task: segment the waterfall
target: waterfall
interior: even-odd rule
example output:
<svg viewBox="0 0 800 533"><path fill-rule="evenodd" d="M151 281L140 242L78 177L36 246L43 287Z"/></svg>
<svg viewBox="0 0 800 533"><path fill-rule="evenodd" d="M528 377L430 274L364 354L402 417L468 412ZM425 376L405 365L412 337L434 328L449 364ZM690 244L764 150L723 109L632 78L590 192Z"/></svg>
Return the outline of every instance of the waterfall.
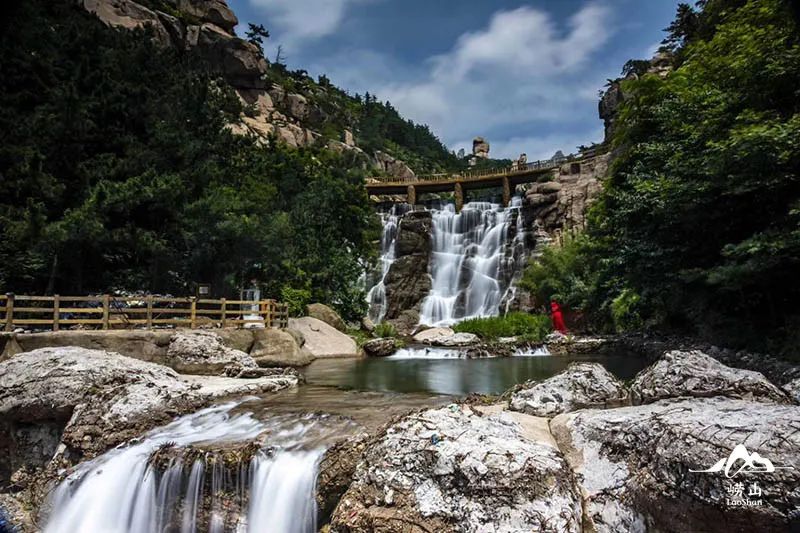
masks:
<svg viewBox="0 0 800 533"><path fill-rule="evenodd" d="M486 202L472 202L464 205L461 213L456 213L452 203L433 211L432 257L429 269L432 277L432 290L422 303L420 323L430 325L449 325L463 319L497 315L504 295L511 285L511 278L519 269L517 264L519 257L515 246L524 242L518 219L521 202L516 197L510 207L505 209L497 204ZM508 241L512 222L515 230L513 238Z"/></svg>
<svg viewBox="0 0 800 533"><path fill-rule="evenodd" d="M112 450L96 459L83 463L56 488L49 500L50 513L46 520L45 533L104 532L146 532L178 531L189 533L200 531L274 532L303 533L316 531L315 489L317 465L332 430L321 427L317 418L288 415L261 422L248 413L231 414L237 403L227 403L186 416L145 436L137 443ZM257 438L264 439L268 446L247 447ZM223 446L219 451L203 451L202 446ZM236 449L234 442L245 446Z"/></svg>
<svg viewBox="0 0 800 533"><path fill-rule="evenodd" d="M381 218L383 228L381 240L380 271L380 277L368 292L367 299L369 306L369 317L373 322L378 323L382 321L386 313L386 300L384 280L395 258L395 247L399 221L402 215L410 210L411 206L407 204L394 204L390 210L379 213Z"/></svg>

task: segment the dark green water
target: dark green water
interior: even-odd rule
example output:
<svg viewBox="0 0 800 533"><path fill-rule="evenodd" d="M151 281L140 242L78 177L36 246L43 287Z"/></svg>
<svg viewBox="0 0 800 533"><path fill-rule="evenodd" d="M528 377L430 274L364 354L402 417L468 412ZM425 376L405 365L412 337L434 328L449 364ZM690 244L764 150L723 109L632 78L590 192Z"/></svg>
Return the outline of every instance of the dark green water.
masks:
<svg viewBox="0 0 800 533"><path fill-rule="evenodd" d="M499 394L516 384L531 379L545 379L565 369L572 361L590 361L600 363L620 379L628 380L650 363L645 358L629 355L584 355L580 356L553 356L470 359L399 359L370 358L350 359L318 359L304 370L308 385L329 386L350 390L410 393L417 392L452 395L465 395L470 393Z"/></svg>

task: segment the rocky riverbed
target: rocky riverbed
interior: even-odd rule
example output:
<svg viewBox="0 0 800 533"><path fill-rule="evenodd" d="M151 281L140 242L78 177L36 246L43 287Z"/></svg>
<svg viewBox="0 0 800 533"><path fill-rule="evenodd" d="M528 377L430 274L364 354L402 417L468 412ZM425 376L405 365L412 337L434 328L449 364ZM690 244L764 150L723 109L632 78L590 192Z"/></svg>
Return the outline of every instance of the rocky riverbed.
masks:
<svg viewBox="0 0 800 533"><path fill-rule="evenodd" d="M425 395L366 393L305 385L293 369L261 368L249 352L232 348L212 333L196 335L174 334L164 351L165 361L210 375L186 375L164 365L82 347L43 348L15 355L0 364L1 483L0 508L22 532L39 530L55 487L69 474L98 468L87 463L119 445L147 459L147 442L153 442L153 453L175 433L189 448L179 444L150 462L186 484L196 468L178 465L188 457L216 479L239 479L238 473L275 464L287 468L302 456L304 476L317 475L316 497L298 489L282 509L316 508L316 526L335 531L687 531L782 531L790 527L800 505L800 408L792 381L777 385L758 372L733 368L699 350L670 350L632 379L623 381L595 362L575 362L553 377L520 383L500 397L463 400ZM193 508L196 524L210 524L215 512L210 506L226 502L223 530L250 527L263 516L252 509L250 490L282 490L278 479L245 476L234 497L207 479ZM239 442L224 445L191 434L193 413L222 399L259 395L263 401L238 405L207 435L225 434L224 427L243 428ZM321 440L306 429L319 425L342 429ZM280 450L260 427L280 427ZM310 529L314 513L303 519Z"/></svg>

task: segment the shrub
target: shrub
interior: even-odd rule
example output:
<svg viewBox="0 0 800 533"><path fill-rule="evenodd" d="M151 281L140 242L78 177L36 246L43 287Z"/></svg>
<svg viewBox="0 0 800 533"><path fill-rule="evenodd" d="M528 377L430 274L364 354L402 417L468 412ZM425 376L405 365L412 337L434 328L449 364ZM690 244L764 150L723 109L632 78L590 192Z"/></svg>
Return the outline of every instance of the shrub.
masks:
<svg viewBox="0 0 800 533"><path fill-rule="evenodd" d="M307 306L310 302L311 296L311 291L304 289L296 289L286 286L281 289L281 301L287 305L290 316L295 317L299 317L305 315Z"/></svg>
<svg viewBox="0 0 800 533"><path fill-rule="evenodd" d="M468 319L457 324L452 328L457 332L472 333L484 340L495 340L501 337L518 337L528 342L541 342L548 333L552 330L550 317L546 315L514 312L503 316Z"/></svg>
<svg viewBox="0 0 800 533"><path fill-rule="evenodd" d="M397 337L398 333L395 327L391 323L383 322L376 325L372 333L377 337L381 338L388 337Z"/></svg>

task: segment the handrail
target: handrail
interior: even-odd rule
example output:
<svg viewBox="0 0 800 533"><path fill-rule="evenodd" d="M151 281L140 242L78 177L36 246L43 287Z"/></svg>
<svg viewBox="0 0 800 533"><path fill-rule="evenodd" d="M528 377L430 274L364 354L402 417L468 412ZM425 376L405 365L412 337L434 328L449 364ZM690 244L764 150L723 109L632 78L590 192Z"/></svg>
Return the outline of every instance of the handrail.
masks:
<svg viewBox="0 0 800 533"><path fill-rule="evenodd" d="M18 295L10 293L0 296L0 323L5 331L13 331L16 326L48 327L57 332L62 325L87 326L109 329L116 328L125 329L137 326L152 329L154 325L177 326L195 328L202 326L241 326L253 323L262 323L268 328L286 328L288 324L288 305L271 299L261 300L237 300L197 298L193 297L115 296L107 294L91 296L50 296Z"/></svg>
<svg viewBox="0 0 800 533"><path fill-rule="evenodd" d="M465 171L455 174L439 173L415 176L413 178L383 177L372 177L368 179L377 181L377 183L368 183L367 186L375 186L397 184L414 184L427 182L448 181L466 181L490 177L500 177L524 173L536 170L552 170L577 158L564 158L540 160L521 165L517 163L509 167L484 169L471 171Z"/></svg>

